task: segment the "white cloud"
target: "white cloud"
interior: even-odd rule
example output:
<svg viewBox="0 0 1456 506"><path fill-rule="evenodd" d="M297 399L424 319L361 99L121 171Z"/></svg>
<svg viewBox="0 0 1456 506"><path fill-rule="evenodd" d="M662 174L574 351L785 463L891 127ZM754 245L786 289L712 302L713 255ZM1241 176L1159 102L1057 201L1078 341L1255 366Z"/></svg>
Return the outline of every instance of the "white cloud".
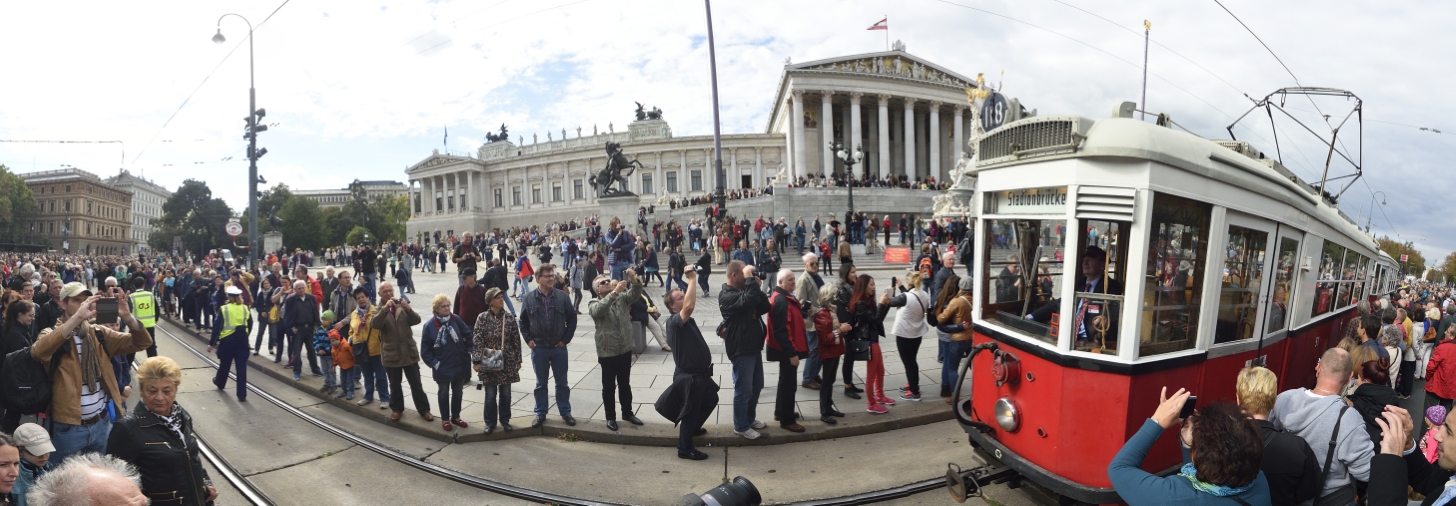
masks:
<svg viewBox="0 0 1456 506"><path fill-rule="evenodd" d="M468 2L291 2L257 31L257 99L277 125L261 138L271 152L259 165L266 179L302 188L340 187L352 178L402 179L401 170L440 146L445 126L451 129L448 150L470 152L484 135L506 122L515 137L608 126L629 123L634 101L661 108L680 136L712 132L703 6L696 2L592 0L540 12L575 0ZM1137 99L1141 87L1142 19L1153 21L1153 38L1219 76L1212 75L1156 45L1149 56L1148 106L1202 135L1224 137L1224 127L1251 105L1242 92L1257 97L1295 83L1257 41L1214 3L1163 2L935 1L796 2L741 0L713 6L724 132L762 131L785 56L799 62L884 49L884 33L863 30L889 12L892 38L905 40L911 52L966 75L984 71L993 82L1004 78L1006 90L1041 112L1106 116L1119 101ZM159 128L233 46L244 41L244 25L233 18L222 21L227 44L209 43L218 15L232 10L260 24L278 3L159 1L142 8L115 2L13 2L0 6L0 47L7 47L7 78L0 82L0 139L122 139L128 167L171 187L192 176L207 181L236 208L246 199L241 127L247 107L247 47L222 64L161 133ZM1444 24L1456 8L1446 3L1262 2L1224 1L1281 56L1305 85L1348 88L1365 99L1366 180L1388 196L1385 211L1397 230L1435 259L1456 248L1440 219L1456 210L1444 195L1456 194L1443 163L1456 138L1389 123L1456 129L1444 85L1449 73L1437 48L1450 47L1454 37ZM0 162L21 170L54 168L63 162L106 175L115 172L121 155L116 145L0 145ZM1279 141L1288 165L1308 179L1322 167L1324 149L1315 139L1281 122ZM1250 117L1236 133L1273 154L1267 118ZM1352 217L1370 203L1362 183L1349 191L1342 206ZM956 4L1003 14L1089 44L1134 65L1064 37ZM1307 103L1288 105L1307 122L1321 123ZM1373 219L1377 233L1391 232L1378 211ZM1093 11L1135 34L1071 7ZM1326 101L1319 105L1327 114L1344 104Z"/></svg>

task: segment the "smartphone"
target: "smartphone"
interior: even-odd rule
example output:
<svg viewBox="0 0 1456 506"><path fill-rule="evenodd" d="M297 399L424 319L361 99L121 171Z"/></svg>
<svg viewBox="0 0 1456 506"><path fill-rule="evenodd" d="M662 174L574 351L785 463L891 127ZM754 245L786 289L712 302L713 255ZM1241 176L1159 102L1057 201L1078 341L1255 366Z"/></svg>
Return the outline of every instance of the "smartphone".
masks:
<svg viewBox="0 0 1456 506"><path fill-rule="evenodd" d="M119 318L118 309L118 299L112 298L104 298L96 300L96 324L108 324L117 323Z"/></svg>
<svg viewBox="0 0 1456 506"><path fill-rule="evenodd" d="M1197 396L1191 394L1186 400L1179 413L1179 419L1185 419L1191 416L1194 412Z"/></svg>
<svg viewBox="0 0 1456 506"><path fill-rule="evenodd" d="M897 277L892 277L891 282L891 286L898 286L899 284Z"/></svg>

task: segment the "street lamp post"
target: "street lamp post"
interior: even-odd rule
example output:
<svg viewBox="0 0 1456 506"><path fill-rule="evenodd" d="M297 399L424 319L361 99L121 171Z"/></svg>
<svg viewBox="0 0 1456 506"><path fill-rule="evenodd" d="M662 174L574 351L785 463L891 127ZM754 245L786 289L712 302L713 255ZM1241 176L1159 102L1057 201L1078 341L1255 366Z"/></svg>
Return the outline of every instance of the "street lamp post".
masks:
<svg viewBox="0 0 1456 506"><path fill-rule="evenodd" d="M1386 205L1385 194L1383 191L1377 191L1373 193L1370 208L1367 212L1367 223L1364 230L1369 234L1371 225L1371 219L1373 215L1376 193L1381 196L1381 206Z"/></svg>
<svg viewBox="0 0 1456 506"><path fill-rule="evenodd" d="M856 146L852 153L846 151L840 143L830 141L829 146L836 156L845 166L846 179L848 186L848 215L853 217L854 213L853 188L854 186L853 166L861 162L864 155L862 147ZM846 222L850 221L846 218Z"/></svg>
<svg viewBox="0 0 1456 506"><path fill-rule="evenodd" d="M707 22L707 35L710 58L710 73L713 110L713 121L716 187L713 201L717 202L719 212L722 213L726 199L725 195L726 177L722 165L717 79L716 74L716 60L710 0L705 0L705 7Z"/></svg>
<svg viewBox="0 0 1456 506"><path fill-rule="evenodd" d="M249 89L249 106L245 136L249 142L247 153L249 161L249 227L248 234L249 266L257 266L258 220L257 204L258 194L258 181L257 160L267 152L266 147L260 151L257 147L257 133L267 130L267 126L260 123L265 114L263 110L257 108L256 103L253 40L253 26L249 20L239 14L229 13L219 17L217 24L217 33L211 38L214 43L221 44L227 39L221 34L220 24L223 18L234 16L244 21L248 26L250 88Z"/></svg>

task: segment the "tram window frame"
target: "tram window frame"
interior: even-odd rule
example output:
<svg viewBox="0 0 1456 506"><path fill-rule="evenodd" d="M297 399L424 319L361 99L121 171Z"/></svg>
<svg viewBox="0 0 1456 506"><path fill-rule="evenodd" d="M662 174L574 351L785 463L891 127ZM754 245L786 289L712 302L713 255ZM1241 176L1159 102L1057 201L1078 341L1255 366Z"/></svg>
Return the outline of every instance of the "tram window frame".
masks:
<svg viewBox="0 0 1456 506"><path fill-rule="evenodd" d="M1321 259L1316 268L1316 281L1314 290L1310 298L1310 318L1313 319L1335 310L1338 302L1339 274L1344 255L1345 247L1333 241L1325 239L1321 247ZM1322 303L1321 296L1326 297Z"/></svg>
<svg viewBox="0 0 1456 506"><path fill-rule="evenodd" d="M1268 259L1269 231L1230 223L1226 228L1225 256L1223 260L1223 274L1219 289L1219 298L1214 330L1214 345L1243 341L1256 337L1258 323L1261 311L1260 296L1264 287L1264 266Z"/></svg>
<svg viewBox="0 0 1456 506"><path fill-rule="evenodd" d="M1028 305L1027 290L1017 287L1018 299L1000 300L1003 290L998 290L1001 282L1010 271L1010 255L1018 257L1017 267L1022 280L1028 279L1027 273L1037 271L1039 262L1030 262L1020 242L1021 234L1016 233L1018 223L1027 222L1032 224L1026 229L1033 231L1033 237L1041 244L1041 229L1045 226L1054 233L1060 226L1062 231L1069 230L1069 222L1062 214L1055 217L1031 218L987 217L981 225L983 270L980 282L982 291L981 318L995 323L1018 335L1031 338L1053 346L1058 345L1060 312L1056 306L1041 316L1047 319L1045 323L1026 317L1037 313L1040 308L1059 302L1055 300L1036 307ZM1055 253L1047 254L1040 255L1054 260L1046 266L1053 285L1052 293L1060 293L1061 281L1065 274L1064 262L1055 262ZM1044 248L1065 249L1067 236L1064 232L1058 237L1060 244L1049 240ZM1012 228L1003 232L1004 238L998 238L996 232L1007 225ZM1008 247L995 247L1003 243Z"/></svg>
<svg viewBox="0 0 1456 506"><path fill-rule="evenodd" d="M1276 253L1274 267L1272 274L1275 276L1271 290L1269 307L1264 334L1267 336L1287 329L1290 315L1289 305L1293 298L1293 291L1299 259L1299 249L1301 241L1297 237L1278 236L1279 247ZM1283 295L1282 299L1276 295L1283 289Z"/></svg>
<svg viewBox="0 0 1456 506"><path fill-rule="evenodd" d="M1144 293L1139 340L1139 358L1194 349L1198 345L1200 317L1206 273L1208 236L1213 214L1213 204L1159 192L1153 196L1151 219L1147 228L1149 249L1148 262L1141 284ZM1173 298L1181 291L1183 295L1182 303L1164 306L1161 294ZM1187 271L1182 290L1175 290L1173 284ZM1170 278L1163 272L1169 265L1174 271ZM1170 338L1181 329L1182 339ZM1162 317L1168 312L1176 312L1169 318Z"/></svg>
<svg viewBox="0 0 1456 506"><path fill-rule="evenodd" d="M1119 348L1120 330L1126 294L1126 277L1129 256L1128 247L1132 226L1132 222L1088 219L1078 219L1077 224L1080 232L1079 243L1081 253L1073 261L1073 304L1065 308L1070 314L1072 351L1117 356ZM1075 290L1085 286L1084 260L1090 246L1096 246L1106 255L1103 276L1093 292ZM1077 316L1085 309L1083 324L1077 324ZM1106 288L1114 286L1109 279L1122 289L1109 292ZM1085 340L1081 328L1090 324ZM1059 299L1053 299L1051 303L1061 304ZM1107 315L1107 319L1098 318L1098 314ZM1094 238L1092 230L1101 231ZM1093 315L1089 321L1086 315Z"/></svg>

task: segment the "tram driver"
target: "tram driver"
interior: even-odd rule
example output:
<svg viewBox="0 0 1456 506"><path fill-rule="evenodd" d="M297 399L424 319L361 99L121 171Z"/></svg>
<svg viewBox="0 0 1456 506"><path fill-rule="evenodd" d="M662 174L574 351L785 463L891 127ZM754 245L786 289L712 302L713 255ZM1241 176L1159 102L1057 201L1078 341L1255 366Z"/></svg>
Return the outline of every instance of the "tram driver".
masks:
<svg viewBox="0 0 1456 506"><path fill-rule="evenodd" d="M1078 296L1073 320L1076 349L1116 349L1120 302L1086 298ZM1074 280L1077 293L1123 295L1124 288L1121 282L1107 275L1107 252L1099 247L1090 245L1079 258L1080 270ZM1061 299L1056 299L1025 316L1025 318L1049 326L1054 314L1062 308ZM1105 333L1099 330L1105 328Z"/></svg>

